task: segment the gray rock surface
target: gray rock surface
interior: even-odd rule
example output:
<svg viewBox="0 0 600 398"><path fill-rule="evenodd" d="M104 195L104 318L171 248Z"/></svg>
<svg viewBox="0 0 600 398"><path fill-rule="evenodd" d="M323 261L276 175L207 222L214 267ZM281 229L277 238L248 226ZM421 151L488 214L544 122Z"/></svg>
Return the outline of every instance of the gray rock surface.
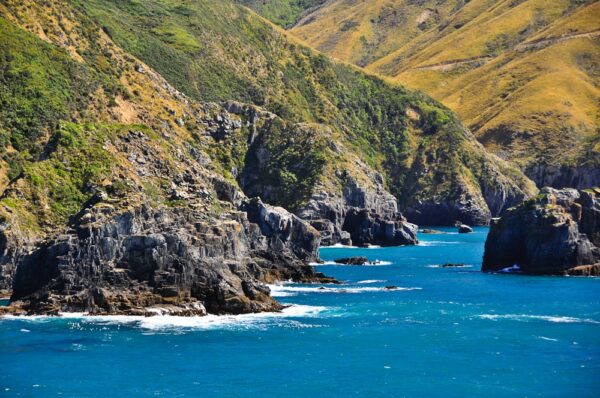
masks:
<svg viewBox="0 0 600 398"><path fill-rule="evenodd" d="M547 186L559 189L569 187L579 189L583 189L600 186L600 167L574 167L537 164L525 170L525 174L535 182L538 186L543 187Z"/></svg>
<svg viewBox="0 0 600 398"><path fill-rule="evenodd" d="M369 262L368 258L366 257L358 256L356 257L352 257L342 258L334 260L334 262L338 264L351 265L364 265Z"/></svg>
<svg viewBox="0 0 600 398"><path fill-rule="evenodd" d="M323 191L314 194L308 202L297 210L296 214L308 222L321 232L323 245L341 244L362 246L371 244L388 246L395 245L411 245L417 243L417 226L408 222L398 210L396 198L386 191L381 184L381 177L375 179L375 189L364 189L351 176L343 175L344 184L341 195L333 195Z"/></svg>

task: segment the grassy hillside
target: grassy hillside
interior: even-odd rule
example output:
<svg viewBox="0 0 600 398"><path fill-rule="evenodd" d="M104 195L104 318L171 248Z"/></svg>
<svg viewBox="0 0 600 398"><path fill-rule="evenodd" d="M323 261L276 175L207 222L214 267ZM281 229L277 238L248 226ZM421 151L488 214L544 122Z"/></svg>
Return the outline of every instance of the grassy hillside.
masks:
<svg viewBox="0 0 600 398"><path fill-rule="evenodd" d="M61 231L82 208L100 194L107 196L105 207L113 210L142 203L173 205L168 193L171 181L157 173L141 172L131 151L123 149L123 143L131 143L131 134L146 139L146 156L161 159L156 165L174 177L189 165L174 160L182 157L182 149L194 145L203 152L188 131L198 128L192 119L185 126L177 125L175 116L194 112L199 118L203 110L183 101L183 97L155 73L140 73L135 70L142 64L115 46L97 26L62 3L7 2L0 3L0 135L2 142L0 149L0 214L3 236L13 236L17 239L35 239ZM195 177L206 178L207 169L195 169Z"/></svg>
<svg viewBox="0 0 600 398"><path fill-rule="evenodd" d="M277 24L284 27L290 27L294 25L306 11L310 10L319 6L326 2L326 0L271 0L267 1L263 0L236 0L236 2L254 9L260 14Z"/></svg>
<svg viewBox="0 0 600 398"><path fill-rule="evenodd" d="M245 188L250 192L292 209L310 197L317 185L335 193L341 189L338 176L348 172L367 188L373 183L367 169L381 172L389 189L399 198L402 208L414 208L426 203L453 203L468 208L475 207L496 213L506 204L532 194L532 184L514 168L486 153L449 110L425 95L387 83L356 68L334 62L294 41L288 35L247 9L230 2L158 0L142 1L58 0L51 3L8 1L0 5L0 12L5 18L3 40L14 45L2 47L20 54L6 56L5 71L38 67L41 72L23 74L26 85L5 72L2 79L7 109L19 110L4 119L3 136L12 143L4 153L2 190L11 191L19 203L5 203L10 209L27 208L28 215L46 209L40 218L49 225L65 219L107 181L128 181L122 189L141 190L148 196L168 204L170 182L162 179L139 180L132 172L132 162L98 144L122 138L134 130L156 139L156 154L166 166L180 155L176 145L193 146L217 161L206 166L233 181L242 178L239 170L252 170L248 144L251 119L242 120L242 128L233 135L214 139L199 120L207 117L209 127L217 116L200 116L216 107L196 102L235 100L258 105L280 117L261 122L261 141L270 155L265 169L254 171L263 185ZM99 162L116 166L91 170L82 175L71 172L86 157L93 159L97 150ZM58 153L76 156L65 165L51 155L64 135L78 147ZM34 113L23 119L40 126L37 130L20 125L22 104L30 103ZM29 84L41 87L36 92L19 89ZM19 136L26 136L25 144L19 144Z"/></svg>
<svg viewBox="0 0 600 398"><path fill-rule="evenodd" d="M562 0L550 2L541 0L507 1L476 0L432 1L381 0L351 3L335 0L316 11L292 29L293 33L315 47L340 59L358 64L431 95L455 111L489 150L506 159L514 161L523 169L530 169L536 164L579 166L592 170L600 165L600 154L598 146L600 119L598 103L600 99L598 65L600 61L600 2L580 0Z"/></svg>
<svg viewBox="0 0 600 398"><path fill-rule="evenodd" d="M388 186L407 206L414 200L443 198L467 191L472 197L481 197L480 180L485 179L482 175L468 176L475 167L468 163L474 155L480 163L489 156L479 147L467 148L472 140L451 112L425 96L385 82L348 66L332 62L297 43L293 39L248 10L227 2L154 0L142 2L110 2L97 0L83 1L71 0L73 4L98 21L115 42L156 69L179 89L194 98L205 100L240 100L262 106L287 120L299 122L321 123L330 126L333 140L338 140L358 153L370 166L383 171L388 178ZM417 156L422 156L429 165L420 164L426 171L414 169ZM522 187L528 184L521 178L509 183ZM425 155L443 152L446 156ZM434 180L444 180L444 184L434 184Z"/></svg>

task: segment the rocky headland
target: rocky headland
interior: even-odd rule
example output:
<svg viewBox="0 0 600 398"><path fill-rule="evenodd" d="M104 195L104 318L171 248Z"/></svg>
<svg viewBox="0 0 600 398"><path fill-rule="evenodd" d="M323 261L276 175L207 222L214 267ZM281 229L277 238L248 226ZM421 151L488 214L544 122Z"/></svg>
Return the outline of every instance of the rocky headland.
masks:
<svg viewBox="0 0 600 398"><path fill-rule="evenodd" d="M558 190L550 188L543 188L541 194L510 210L502 217L492 221L486 242L482 271L500 271L504 269L517 270L525 274L546 275L598 275L600 268L600 188L582 190L568 189Z"/></svg>

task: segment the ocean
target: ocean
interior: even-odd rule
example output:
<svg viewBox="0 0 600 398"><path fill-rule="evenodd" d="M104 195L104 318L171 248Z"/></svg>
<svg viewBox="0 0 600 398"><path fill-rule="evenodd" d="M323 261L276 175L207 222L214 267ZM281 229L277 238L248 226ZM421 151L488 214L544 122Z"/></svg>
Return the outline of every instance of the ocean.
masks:
<svg viewBox="0 0 600 398"><path fill-rule="evenodd" d="M0 318L0 396L49 397L317 397L463 397L467 396L506 397L594 397L600 395L600 278L536 277L508 274L486 274L479 272L487 228L476 228L473 234L457 234L452 227L446 234L420 235L421 245L411 247L369 248L330 247L321 249L321 257L326 263L317 269L340 280L342 285L307 285L283 283L271 287L274 296L290 306L281 313L217 317L86 317L78 313L62 317ZM368 266L339 266L331 263L335 258L361 255L381 262ZM465 263L464 267L440 268L443 263Z"/></svg>

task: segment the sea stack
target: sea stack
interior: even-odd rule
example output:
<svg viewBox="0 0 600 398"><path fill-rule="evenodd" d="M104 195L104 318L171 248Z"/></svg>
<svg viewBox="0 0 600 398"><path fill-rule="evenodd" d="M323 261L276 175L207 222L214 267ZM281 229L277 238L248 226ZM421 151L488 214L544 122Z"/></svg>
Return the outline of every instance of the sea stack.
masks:
<svg viewBox="0 0 600 398"><path fill-rule="evenodd" d="M541 194L509 210L501 218L492 220L488 237L486 241L482 271L499 271L506 268L519 269L521 273L541 275L597 275L600 268L600 188L583 190L542 188Z"/></svg>

